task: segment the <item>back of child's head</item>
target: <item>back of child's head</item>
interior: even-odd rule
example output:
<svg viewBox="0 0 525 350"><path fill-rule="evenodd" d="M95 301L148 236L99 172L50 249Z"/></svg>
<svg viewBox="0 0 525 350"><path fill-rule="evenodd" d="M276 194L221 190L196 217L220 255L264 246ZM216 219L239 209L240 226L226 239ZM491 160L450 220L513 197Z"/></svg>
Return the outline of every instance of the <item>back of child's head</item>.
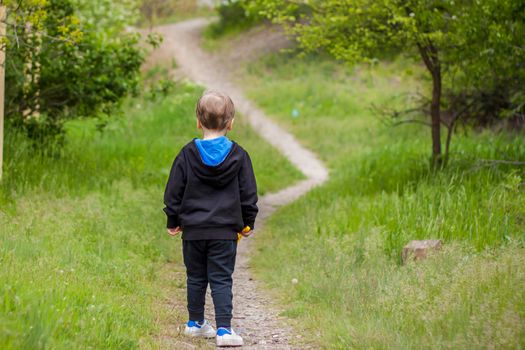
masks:
<svg viewBox="0 0 525 350"><path fill-rule="evenodd" d="M233 102L229 96L219 91L209 90L210 91L205 91L198 101L196 108L196 116L204 128L211 130L223 130L227 127L229 122L234 119L235 111Z"/></svg>

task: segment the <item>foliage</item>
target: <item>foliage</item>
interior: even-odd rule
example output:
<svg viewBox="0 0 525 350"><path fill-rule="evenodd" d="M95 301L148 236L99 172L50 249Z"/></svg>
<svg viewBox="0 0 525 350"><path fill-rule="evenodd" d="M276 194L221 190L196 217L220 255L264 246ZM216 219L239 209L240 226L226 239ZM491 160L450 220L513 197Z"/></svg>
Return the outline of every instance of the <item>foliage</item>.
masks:
<svg viewBox="0 0 525 350"><path fill-rule="evenodd" d="M115 35L120 35L127 27L136 23L139 18L139 12L140 0L77 0L72 0L72 3L81 22L84 26L89 27L89 31L95 31L100 35L107 37Z"/></svg>
<svg viewBox="0 0 525 350"><path fill-rule="evenodd" d="M441 156L440 123L452 130L463 109L453 111L452 119L443 117L441 111L444 104L442 100L443 76L445 80L445 91L492 90L510 79L513 85L506 98L509 103L506 110L518 108L518 113L523 113L523 84L519 83L525 75L525 52L524 48L525 26L525 6L519 0L461 1L423 0L402 1L398 0L354 0L306 1L302 2L269 0L251 0L246 5L250 11L259 13L286 25L291 33L296 36L300 46L307 50L315 50L323 48L335 57L351 63L363 61L373 62L385 52L400 51L419 58L425 65L432 79L432 93L429 99L429 110L431 117L433 148L433 155L436 160Z"/></svg>
<svg viewBox="0 0 525 350"><path fill-rule="evenodd" d="M107 113L119 104L122 98L136 89L139 79L139 71L143 58L143 51L137 47L138 39L137 34L128 34L123 31L126 20L130 20L126 5L120 2L113 2L102 0L95 2L79 0L13 1L8 4L8 35L6 77L6 116L11 125L24 128L33 139L61 134L63 122L71 118L96 116L101 113ZM100 12L98 5L106 11Z"/></svg>
<svg viewBox="0 0 525 350"><path fill-rule="evenodd" d="M451 31L452 39L443 45L442 56L443 65L447 70L444 76L444 96L442 118L450 133L457 122L479 126L490 126L503 120L518 128L525 124L525 90L522 83L525 77L525 8L523 2L508 0L489 0L491 1L476 2L455 10L452 14L454 27Z"/></svg>
<svg viewBox="0 0 525 350"><path fill-rule="evenodd" d="M330 180L270 217L256 243L257 250L253 260L256 271L274 293L282 296L283 313L297 323L306 343L317 342L314 347L330 349L445 349L516 348L525 341L525 294L520 281L525 277L525 146L522 134L492 133L487 131L470 135L458 134L447 168L437 172L429 167L425 151L426 133L416 126L407 124L394 131L376 118L369 104L390 102L399 109L412 102L408 99L393 98L418 89L423 70L405 59L369 67L365 65L350 67L311 55L299 59L289 54L276 54L250 63L246 76L241 77L249 95L257 104L294 134L306 146L315 151L330 168ZM412 239L430 239L443 238L444 250L419 264L400 265L401 248ZM502 158L520 160L522 165L505 164L488 161Z"/></svg>
<svg viewBox="0 0 525 350"><path fill-rule="evenodd" d="M220 2L216 9L219 19L219 20L211 24L206 30L205 35L212 39L220 37L232 32L241 31L249 28L262 21L263 17L259 16L258 13L247 11L245 7L249 4L248 0L225 0Z"/></svg>
<svg viewBox="0 0 525 350"><path fill-rule="evenodd" d="M209 16L214 14L212 9L205 5L199 6L199 1L195 0L140 0L140 15L139 24L144 26L147 25L151 28L155 25L171 23L194 17L203 16Z"/></svg>

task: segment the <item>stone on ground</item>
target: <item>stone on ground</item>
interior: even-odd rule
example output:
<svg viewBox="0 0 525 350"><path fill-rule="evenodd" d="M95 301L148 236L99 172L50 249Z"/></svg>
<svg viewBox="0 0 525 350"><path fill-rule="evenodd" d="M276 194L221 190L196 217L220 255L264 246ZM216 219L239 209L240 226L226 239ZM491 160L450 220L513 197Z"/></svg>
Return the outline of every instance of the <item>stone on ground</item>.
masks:
<svg viewBox="0 0 525 350"><path fill-rule="evenodd" d="M420 260L426 258L428 254L434 251L441 249L442 245L442 240L413 240L408 243L403 249L402 254L402 259L404 264L411 260Z"/></svg>

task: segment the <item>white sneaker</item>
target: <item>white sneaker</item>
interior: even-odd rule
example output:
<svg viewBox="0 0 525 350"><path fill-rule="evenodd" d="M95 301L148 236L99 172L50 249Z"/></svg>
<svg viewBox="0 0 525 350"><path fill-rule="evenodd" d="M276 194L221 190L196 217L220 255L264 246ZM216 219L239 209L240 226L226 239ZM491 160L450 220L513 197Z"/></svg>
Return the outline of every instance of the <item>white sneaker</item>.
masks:
<svg viewBox="0 0 525 350"><path fill-rule="evenodd" d="M201 324L194 321L188 321L185 327L184 335L192 337L196 337L213 338L216 334L215 330L206 320Z"/></svg>
<svg viewBox="0 0 525 350"><path fill-rule="evenodd" d="M233 329L229 329L222 327L220 327L217 331L216 341L216 345L219 347L238 347L243 346L243 341L242 337L236 334Z"/></svg>

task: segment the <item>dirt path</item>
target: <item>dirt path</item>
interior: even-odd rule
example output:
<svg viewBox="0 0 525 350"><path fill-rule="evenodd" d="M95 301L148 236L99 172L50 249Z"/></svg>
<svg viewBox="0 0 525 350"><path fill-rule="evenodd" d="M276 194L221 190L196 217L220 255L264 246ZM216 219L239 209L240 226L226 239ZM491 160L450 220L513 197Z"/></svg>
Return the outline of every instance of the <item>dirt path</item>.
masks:
<svg viewBox="0 0 525 350"><path fill-rule="evenodd" d="M174 57L180 70L190 79L208 88L224 91L232 97L237 110L265 140L275 147L306 176L305 180L278 192L265 195L259 201L260 212L256 224L256 234L261 234L263 221L280 206L288 204L307 192L313 187L327 181L328 171L313 153L301 146L292 135L274 123L259 109L247 99L239 88L233 84L229 72L230 64L221 64L220 59L200 49L200 34L208 19L195 19L171 25L157 27L156 31L164 35L163 45L152 55L157 55L157 59L169 59ZM258 282L252 278L249 263L252 239L243 239L239 245L234 282L234 312L233 327L239 330L245 341L245 348L262 349L289 349L294 335L286 321L278 316L278 310L272 302L262 291ZM208 295L206 314L209 319L213 320L212 302Z"/></svg>

